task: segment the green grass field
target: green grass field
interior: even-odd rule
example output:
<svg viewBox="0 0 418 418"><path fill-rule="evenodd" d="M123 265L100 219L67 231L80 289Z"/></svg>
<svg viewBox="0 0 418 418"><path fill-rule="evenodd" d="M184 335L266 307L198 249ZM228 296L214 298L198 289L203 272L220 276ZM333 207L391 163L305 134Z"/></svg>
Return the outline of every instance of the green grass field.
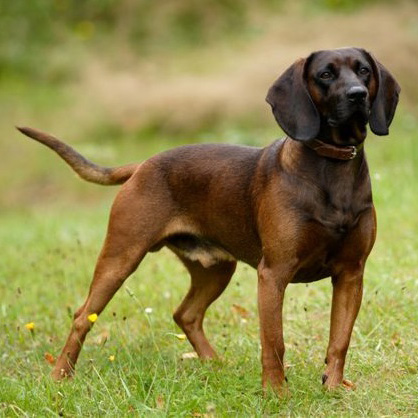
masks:
<svg viewBox="0 0 418 418"><path fill-rule="evenodd" d="M244 265L240 266L224 295L209 310L206 321L207 333L221 356L220 360L203 364L197 359L182 359L183 354L192 351L188 343L177 338L179 331L170 317L187 289L188 278L184 269L172 254L166 251L148 256L111 302L89 335L77 367L78 373L73 381L56 384L47 377L52 367L45 355L57 356L69 330L72 313L84 300L98 251L105 233L108 209L116 190L85 184L82 190L61 200L60 190L55 191L55 203L2 211L0 234L0 295L1 338L0 343L0 414L7 416L96 416L100 415L245 416L285 415L293 416L413 416L417 414L418 384L417 296L418 292L418 200L416 185L418 174L418 120L401 109L391 130L391 139L368 138L367 149L374 187L374 196L378 214L378 239L368 263L362 308L355 327L346 367L346 377L357 384L354 392L342 389L332 393L323 392L320 381L328 336L331 287L329 280L307 285L291 285L286 295L285 314L286 365L290 395L280 400L273 395L263 397L261 393L258 327L256 304L256 272ZM58 175L79 186L69 171L47 149L39 149ZM104 196L100 203L77 203L77 194L94 190ZM125 143L126 149L141 156L137 143ZM32 332L24 327L31 322L35 323ZM242 132L242 142L246 142L248 132Z"/></svg>

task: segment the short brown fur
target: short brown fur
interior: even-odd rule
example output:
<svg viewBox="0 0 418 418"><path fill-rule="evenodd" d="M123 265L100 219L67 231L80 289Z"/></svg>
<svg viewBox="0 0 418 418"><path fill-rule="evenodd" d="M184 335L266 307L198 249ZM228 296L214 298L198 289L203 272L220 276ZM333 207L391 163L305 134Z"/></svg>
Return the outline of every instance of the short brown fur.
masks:
<svg viewBox="0 0 418 418"><path fill-rule="evenodd" d="M327 388L334 388L342 382L344 364L353 326L361 303L364 266L375 240L376 222L367 163L363 147L368 122L375 133L385 135L393 117L400 89L391 74L363 49L347 48L337 50L316 52L294 64L272 85L267 97L276 118L288 137L265 148L224 145L200 145L186 146L162 153L142 163L112 169L99 167L89 162L70 147L53 137L30 128L18 128L25 134L52 148L84 179L101 184L123 184L112 207L106 240L98 260L87 300L76 313L70 334L52 374L56 380L72 375L83 342L92 325L88 320L90 313L100 314L127 277L136 269L146 253L167 246L177 254L191 274L191 288L173 317L201 358L211 358L216 355L201 327L206 309L223 292L234 272L237 260L242 260L257 269L263 384L280 391L284 382L284 347L282 327L282 308L285 289L289 283L310 282L331 276L333 287L330 336L323 382Z"/></svg>

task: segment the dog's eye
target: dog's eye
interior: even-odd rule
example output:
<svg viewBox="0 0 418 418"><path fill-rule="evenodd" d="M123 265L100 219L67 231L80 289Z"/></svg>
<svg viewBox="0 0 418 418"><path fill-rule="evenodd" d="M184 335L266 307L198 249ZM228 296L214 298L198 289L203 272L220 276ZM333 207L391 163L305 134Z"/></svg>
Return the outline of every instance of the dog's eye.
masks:
<svg viewBox="0 0 418 418"><path fill-rule="evenodd" d="M367 67L362 67L358 70L358 74L363 75L367 75L371 72L370 71Z"/></svg>
<svg viewBox="0 0 418 418"><path fill-rule="evenodd" d="M321 73L320 73L319 77L323 80L330 80L333 76L331 72L329 71L325 71Z"/></svg>

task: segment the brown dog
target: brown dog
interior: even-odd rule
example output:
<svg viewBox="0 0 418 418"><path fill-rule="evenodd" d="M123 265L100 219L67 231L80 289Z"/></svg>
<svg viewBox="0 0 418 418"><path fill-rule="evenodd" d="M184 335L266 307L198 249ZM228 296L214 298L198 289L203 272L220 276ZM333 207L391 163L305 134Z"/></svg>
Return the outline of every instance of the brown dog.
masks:
<svg viewBox="0 0 418 418"><path fill-rule="evenodd" d="M239 259L258 269L258 297L262 354L263 386L270 385L278 391L284 383L282 316L283 294L289 283L310 282L331 276L333 287L330 336L323 381L327 388L334 388L342 382L344 364L352 330L361 302L364 266L375 240L376 222L367 163L363 148L367 122L376 135L386 135L397 105L400 88L388 71L363 49L349 48L316 52L292 65L270 88L267 99L279 124L289 137L264 148L223 145L200 145L186 146L162 153L142 163L115 168L101 168L86 160L73 149L51 136L29 128L19 128L22 132L53 149L85 180L108 185L124 183L112 207L107 236L97 264L87 300L76 313L70 334L53 372L53 377L59 379L72 374L84 340L92 325L87 318L92 313L100 314L127 277L136 269L146 253L167 245L181 260L192 275L190 290L174 315L174 319L184 332L201 358L214 358L215 352L204 335L202 324L206 309L227 287Z"/></svg>

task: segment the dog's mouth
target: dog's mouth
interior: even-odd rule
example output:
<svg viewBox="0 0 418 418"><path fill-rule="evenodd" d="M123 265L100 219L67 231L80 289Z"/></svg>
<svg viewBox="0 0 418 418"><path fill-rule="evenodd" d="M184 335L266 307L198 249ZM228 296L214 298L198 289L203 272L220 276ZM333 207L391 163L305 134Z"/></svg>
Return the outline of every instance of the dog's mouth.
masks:
<svg viewBox="0 0 418 418"><path fill-rule="evenodd" d="M336 107L335 112L326 119L328 125L332 130L332 135L333 139L336 144L344 145L349 144L349 145L358 144L364 141L367 132L366 127L369 121L370 112L370 108L367 102L355 105L345 104Z"/></svg>
<svg viewBox="0 0 418 418"><path fill-rule="evenodd" d="M333 128L338 128L354 123L361 126L361 125L365 126L369 122L370 110L368 103L364 101L364 103L355 105L351 105L344 104L344 106L337 106L335 113L330 115L327 119L328 125Z"/></svg>

